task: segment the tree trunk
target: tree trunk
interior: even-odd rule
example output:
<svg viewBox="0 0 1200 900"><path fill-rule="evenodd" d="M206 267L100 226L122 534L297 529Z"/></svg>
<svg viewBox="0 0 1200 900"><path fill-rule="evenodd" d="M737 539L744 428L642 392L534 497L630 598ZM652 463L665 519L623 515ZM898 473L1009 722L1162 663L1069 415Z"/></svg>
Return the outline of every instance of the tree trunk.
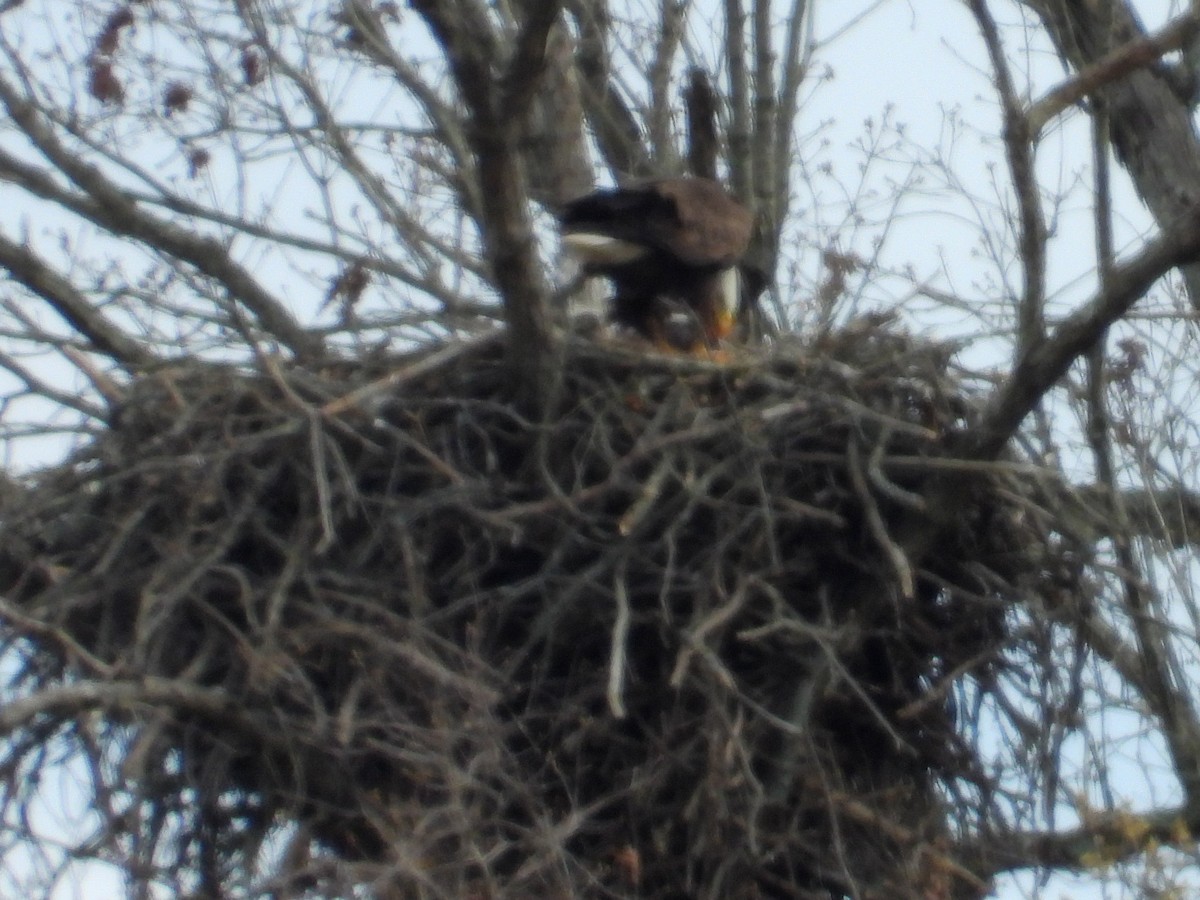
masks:
<svg viewBox="0 0 1200 900"><path fill-rule="evenodd" d="M1172 80L1171 73L1162 63L1136 72L1106 88L1100 95L1109 108L1113 145L1134 186L1161 229L1168 229L1200 204L1200 146L1193 123L1191 97L1185 97ZM1147 34L1126 0L1102 0L1096 3L1065 2L1061 0L1031 0L1026 4L1040 17L1064 61L1076 72L1095 62L1111 49ZM1200 265L1193 264L1180 267L1193 308L1200 308Z"/></svg>

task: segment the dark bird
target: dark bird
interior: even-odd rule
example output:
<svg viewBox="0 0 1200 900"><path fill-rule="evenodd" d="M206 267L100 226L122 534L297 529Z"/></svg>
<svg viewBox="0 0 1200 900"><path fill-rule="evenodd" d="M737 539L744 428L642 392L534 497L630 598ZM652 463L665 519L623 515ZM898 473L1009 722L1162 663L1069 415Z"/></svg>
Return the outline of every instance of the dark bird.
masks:
<svg viewBox="0 0 1200 900"><path fill-rule="evenodd" d="M713 180L696 177L677 177L646 181L615 189L601 190L567 203L560 214L564 245L581 263L584 274L609 278L614 286L612 318L664 348L696 350L713 347L732 332L738 312L740 288L739 264L751 240L753 220L749 210ZM672 334L672 317L682 309L700 326L687 330L691 337L681 340Z"/></svg>

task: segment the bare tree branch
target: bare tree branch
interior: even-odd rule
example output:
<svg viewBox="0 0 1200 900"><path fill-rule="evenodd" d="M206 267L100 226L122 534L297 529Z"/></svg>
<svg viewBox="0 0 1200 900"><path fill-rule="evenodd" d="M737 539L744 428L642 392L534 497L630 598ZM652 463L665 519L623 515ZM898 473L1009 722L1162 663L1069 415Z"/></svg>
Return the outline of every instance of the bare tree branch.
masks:
<svg viewBox="0 0 1200 900"><path fill-rule="evenodd" d="M1109 286L1083 307L1057 325L1044 342L1028 349L1017 361L1011 374L995 393L978 425L973 426L959 438L963 455L971 459L994 459L1044 394L1066 373L1070 365L1091 347L1107 327L1119 319L1141 298L1154 282L1172 268L1195 258L1200 252L1200 213L1194 212L1151 242L1133 259L1113 267Z"/></svg>
<svg viewBox="0 0 1200 900"><path fill-rule="evenodd" d="M1194 842L1192 836L1200 826L1200 809L1184 806L1142 813L1089 811L1085 813L1085 824L1071 831L990 833L985 837L964 846L960 861L981 878L989 879L1001 873L1040 867L1080 872L1130 859L1155 846L1189 847Z"/></svg>
<svg viewBox="0 0 1200 900"><path fill-rule="evenodd" d="M809 0L793 0L793 5L787 17L788 25L781 58L782 78L777 106L776 129L773 138L773 170L776 180L769 205L759 209L759 215L767 223L768 231L772 236L772 243L768 257L772 264L769 271L773 271L778 249L779 232L782 226L790 193L793 146L793 134L799 109L799 93L807 71L808 43L811 23Z"/></svg>
<svg viewBox="0 0 1200 900"><path fill-rule="evenodd" d="M215 239L195 234L143 210L95 167L77 158L61 143L31 104L20 96L5 78L0 78L0 100L13 118L47 158L90 197L92 202L88 207L78 204L73 208L95 222L117 233L135 237L171 256L187 262L222 285L232 297L251 311L268 334L299 354L311 354L322 349L319 337L302 329L280 301L263 288L247 270L233 260L227 249ZM66 199L60 189L43 195L50 199Z"/></svg>
<svg viewBox="0 0 1200 900"><path fill-rule="evenodd" d="M688 128L688 170L694 175L717 180L717 160L719 148L719 140L717 130L717 99L706 73L697 67L689 71L688 83L684 96Z"/></svg>
<svg viewBox="0 0 1200 900"><path fill-rule="evenodd" d="M985 0L970 0L969 4L978 24L991 60L993 74L1003 109L1006 156L1018 204L1020 225L1019 238L1024 279L1022 296L1018 300L1017 355L1022 355L1037 346L1044 337L1045 274L1047 233L1040 200L1033 152L1035 131L1030 126L1014 87L996 25Z"/></svg>
<svg viewBox="0 0 1200 900"><path fill-rule="evenodd" d="M1109 51L1071 78L1058 85L1030 106L1025 114L1030 134L1035 140L1050 121L1072 106L1133 72L1153 65L1169 53L1179 50L1190 43L1200 32L1200 19L1195 12L1186 12L1154 34L1137 37Z"/></svg>
<svg viewBox="0 0 1200 900"><path fill-rule="evenodd" d="M1192 118L1189 98L1180 97L1164 73L1152 66L1111 63L1123 70L1123 76L1110 81L1103 66L1096 76L1107 95L1114 147L1161 230L1187 215L1200 201L1200 148ZM1094 3L1063 3L1058 0L1027 0L1027 5L1038 13L1061 56L1079 73L1100 62L1110 51L1121 55L1120 45L1131 45L1129 64L1154 50L1140 44L1146 34L1126 0L1104 0ZM1200 308L1200 267L1193 263L1181 268L1193 307ZM1181 31L1191 27L1179 22Z"/></svg>
<svg viewBox="0 0 1200 900"><path fill-rule="evenodd" d="M725 48L728 71L730 116L727 137L731 187L735 195L749 203L753 203L754 191L753 155L751 144L753 137L753 125L751 117L751 89L745 42L746 16L742 0L725 0Z"/></svg>
<svg viewBox="0 0 1200 900"><path fill-rule="evenodd" d="M530 101L545 64L545 46L550 29L560 10L557 4L534 4L539 9L522 25L517 54L501 74L501 61L490 56L497 44L484 12L470 0L449 4L420 1L414 5L445 49L458 89L470 112L470 140L477 155L482 196L482 239L489 264L503 303L510 332L509 357L519 395L541 409L557 378L548 305L549 290L538 258L532 232L524 174L517 148L525 105Z"/></svg>
<svg viewBox="0 0 1200 900"><path fill-rule="evenodd" d="M594 172L589 153L575 42L565 23L560 22L548 33L547 72L541 89L535 93L525 139L528 152L523 155L531 196L555 212L565 203L588 192L594 186Z"/></svg>
<svg viewBox="0 0 1200 900"><path fill-rule="evenodd" d="M672 123L673 98L670 89L677 56L683 39L689 5L688 0L659 0L659 18L658 37L648 77L651 100L647 116L647 139L657 171L671 173L677 171L679 151L674 138Z"/></svg>
<svg viewBox="0 0 1200 900"><path fill-rule="evenodd" d="M579 29L578 61L582 94L589 121L594 130L597 145L610 170L623 176L644 177L653 173L653 166L644 147L640 128L635 117L618 91L612 79L612 59L610 46L610 18L606 0L574 0L570 7Z"/></svg>
<svg viewBox="0 0 1200 900"><path fill-rule="evenodd" d="M129 368L143 367L156 361L157 357L136 340L111 323L70 281L44 263L29 249L0 236L0 265L7 269L16 280L44 299L99 352L109 356L115 361Z"/></svg>
<svg viewBox="0 0 1200 900"><path fill-rule="evenodd" d="M228 694L218 689L203 689L186 682L148 677L138 683L85 681L42 691L25 699L8 702L0 711L0 731L10 734L49 714L74 717L98 710L128 709L135 706L177 708L183 711L213 718L225 724L243 722L248 732L258 735L263 731L260 725L246 722L241 711Z"/></svg>
<svg viewBox="0 0 1200 900"><path fill-rule="evenodd" d="M1134 536L1118 485L1111 435L1111 420L1108 407L1106 352L1107 331L1100 335L1087 355L1087 416L1085 428L1099 482L1108 488L1111 501L1107 511L1117 524L1111 539L1122 574L1124 607L1136 637L1140 659L1138 678L1128 674L1131 683L1141 684L1147 705L1154 709L1163 722L1166 744L1182 780L1186 797L1195 797L1200 786L1200 769L1200 722L1174 673L1183 671L1165 625L1165 618L1156 591L1134 551ZM1109 128L1107 104L1103 97L1095 99L1093 118L1093 156L1095 171L1095 228L1101 290L1109 287L1115 256L1109 176ZM1080 631L1087 631L1090 621Z"/></svg>
<svg viewBox="0 0 1200 900"><path fill-rule="evenodd" d="M751 151L753 155L751 208L757 211L765 208L773 215L779 199L774 192L777 185L776 165L780 163L774 154L776 134L779 128L779 101L774 72L775 63L774 26L770 0L755 0L753 10L754 75L753 80L753 137Z"/></svg>
<svg viewBox="0 0 1200 900"><path fill-rule="evenodd" d="M530 103L541 88L548 61L548 50L551 30L558 20L561 10L561 2L542 2L526 4L524 20L520 25L514 48L503 76L499 100L500 108L507 115L519 121L527 118Z"/></svg>

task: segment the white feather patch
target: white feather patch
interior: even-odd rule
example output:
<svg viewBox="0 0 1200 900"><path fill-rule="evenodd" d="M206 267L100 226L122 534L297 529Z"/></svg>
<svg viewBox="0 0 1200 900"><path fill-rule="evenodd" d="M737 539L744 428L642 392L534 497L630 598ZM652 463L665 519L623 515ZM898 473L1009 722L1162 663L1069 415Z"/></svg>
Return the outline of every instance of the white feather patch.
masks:
<svg viewBox="0 0 1200 900"><path fill-rule="evenodd" d="M584 263L599 265L618 265L631 262L644 256L650 251L644 246L599 234L583 232L571 232L563 235L562 239L563 245L571 254Z"/></svg>
<svg viewBox="0 0 1200 900"><path fill-rule="evenodd" d="M722 271L719 276L719 281L722 311L732 320L736 317L739 308L741 283L739 270L735 267L731 267Z"/></svg>

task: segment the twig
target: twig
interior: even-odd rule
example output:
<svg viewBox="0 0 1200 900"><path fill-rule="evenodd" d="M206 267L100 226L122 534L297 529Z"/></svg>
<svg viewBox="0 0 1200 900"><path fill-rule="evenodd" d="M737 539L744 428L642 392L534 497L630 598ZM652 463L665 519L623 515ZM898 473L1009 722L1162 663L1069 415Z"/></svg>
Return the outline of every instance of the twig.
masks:
<svg viewBox="0 0 1200 900"><path fill-rule="evenodd" d="M180 259L217 282L236 300L254 315L257 321L268 334L298 354L316 355L324 348L319 336L302 328L283 303L263 287L246 268L235 261L226 247L214 238L191 232L167 220L151 215L97 169L73 153L58 137L51 125L34 105L19 94L6 79L0 77L0 100L28 139L67 177L87 194L87 201L47 181L45 197L118 234L135 237L168 255Z"/></svg>
<svg viewBox="0 0 1200 900"><path fill-rule="evenodd" d="M748 596L747 581L741 580L730 599L714 610L694 628L685 635L685 644L680 650L668 684L677 689L682 686L692 656L698 653L704 653L709 649L704 645L708 635L731 620L743 607Z"/></svg>
<svg viewBox="0 0 1200 900"><path fill-rule="evenodd" d="M126 391L119 386L116 381L107 374L99 369L88 356L69 344L64 344L59 348L60 352L76 366L91 383L111 410L117 407L126 399Z"/></svg>
<svg viewBox="0 0 1200 900"><path fill-rule="evenodd" d="M102 678L111 678L115 672L114 667L105 662L90 652L62 628L53 625L27 613L0 595L0 618L6 622L9 630L34 638L47 640L61 649L67 657L80 666L89 674ZM51 579L57 578L54 573L46 573Z"/></svg>
<svg viewBox="0 0 1200 900"><path fill-rule="evenodd" d="M369 413L366 405L367 401L435 370L470 352L498 340L502 332L492 331L467 340L452 342L406 366L323 405L320 410L323 416L337 416L351 409L358 409Z"/></svg>
<svg viewBox="0 0 1200 900"><path fill-rule="evenodd" d="M923 497L918 493L905 490L894 483L884 474L882 464L885 459L892 429L891 423L884 425L876 439L867 463L867 475L872 485L882 493L897 503L909 509L921 512L925 510L927 505Z"/></svg>
<svg viewBox="0 0 1200 900"><path fill-rule="evenodd" d="M1004 137L1006 156L1018 205L1020 228L1020 256L1023 274L1023 289L1018 304L1017 352L1019 356L1040 344L1044 337L1045 272L1047 231L1042 210L1035 166L1033 138L1037 131L1032 128L1017 96L997 27L985 0L970 0L969 4L978 24L990 57L997 89L1001 100L1004 117Z"/></svg>
<svg viewBox="0 0 1200 900"><path fill-rule="evenodd" d="M902 601L911 601L915 595L915 587L912 569L902 548L890 537L888 530L862 471L862 461L857 439L852 437L848 444L848 470L855 493L859 499L866 517L869 531L883 551L895 574Z"/></svg>
<svg viewBox="0 0 1200 900"><path fill-rule="evenodd" d="M28 248L16 244L0 235L0 266L8 270L15 280L43 298L79 335L91 342L98 352L106 355L118 363L128 368L150 365L157 360L155 354L111 323L95 306L95 301L84 295L67 279L47 265Z"/></svg>
<svg viewBox="0 0 1200 900"><path fill-rule="evenodd" d="M980 422L955 438L957 455L974 460L990 460L996 457L1027 415L1053 386L1110 325L1125 315L1159 278L1178 265L1194 260L1200 252L1200 209L1193 209L1190 215L1149 242L1138 255L1123 264L1113 266L1109 282L1092 300L1059 324L1045 341L1027 350L1018 360L1007 380L996 390Z"/></svg>
<svg viewBox="0 0 1200 900"><path fill-rule="evenodd" d="M626 569L625 559L622 558L614 575L613 592L616 609L610 648L606 697L610 711L615 719L623 719L626 715L623 697L626 646L628 639L631 616L630 607L625 579Z"/></svg>
<svg viewBox="0 0 1200 900"><path fill-rule="evenodd" d="M664 456L649 477L645 481L642 489L638 496L618 522L618 531L623 536L629 536L650 510L661 492L672 466L672 459L668 456Z"/></svg>
<svg viewBox="0 0 1200 900"><path fill-rule="evenodd" d="M331 492L325 453L325 434L320 417L314 413L308 417L308 431L314 481L317 493L319 517L321 524L321 536L312 551L320 556L336 541L336 530L332 508Z"/></svg>

